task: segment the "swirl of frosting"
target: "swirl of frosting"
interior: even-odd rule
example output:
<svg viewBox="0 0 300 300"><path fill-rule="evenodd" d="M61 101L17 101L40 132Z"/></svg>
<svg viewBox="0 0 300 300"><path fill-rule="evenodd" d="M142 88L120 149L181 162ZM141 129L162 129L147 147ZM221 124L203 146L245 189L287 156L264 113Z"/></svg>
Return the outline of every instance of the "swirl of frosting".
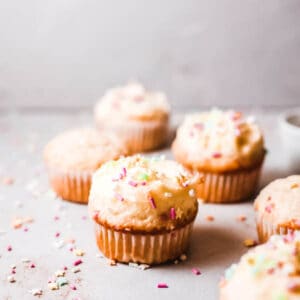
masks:
<svg viewBox="0 0 300 300"><path fill-rule="evenodd" d="M130 83L124 86L118 87L108 90L102 98L98 102L95 107L95 118L97 121L110 120L117 122L124 119L143 121L164 121L168 120L170 108L165 95L160 92L148 92L141 84L135 83Z"/></svg>
<svg viewBox="0 0 300 300"><path fill-rule="evenodd" d="M100 133L91 128L81 128L69 130L58 135L47 144L44 151L44 158L47 165L52 168L63 171L93 171L99 168L101 164L109 160L116 159L123 155L127 154L126 148L121 140L112 134L108 135L109 134Z"/></svg>
<svg viewBox="0 0 300 300"><path fill-rule="evenodd" d="M254 205L255 210L261 214L262 212L265 218L271 223L275 226L286 227L290 229L300 229L300 175L293 175L286 178L278 179L272 182L262 190L256 199Z"/></svg>
<svg viewBox="0 0 300 300"><path fill-rule="evenodd" d="M178 128L176 138L172 146L173 152L177 160L189 167L204 171L219 172L240 170L255 167L262 162L265 153L263 136L261 131L251 118L245 119L240 112L232 111L223 111L214 109L209 112L206 112L187 115L182 125Z"/></svg>
<svg viewBox="0 0 300 300"><path fill-rule="evenodd" d="M281 236L276 235L271 237L268 242L249 251L243 256L238 264L234 264L230 268L226 270L224 278L221 282L220 287L221 290L220 295L220 300L235 300L239 299L248 300L272 300L274 299L295 300L300 298L300 232L291 235Z"/></svg>
<svg viewBox="0 0 300 300"><path fill-rule="evenodd" d="M130 157L124 158L106 163L95 173L93 177L89 200L89 210L95 221L101 224L112 228L115 230L128 230L142 233L168 231L184 226L193 221L197 213L198 205L195 190L197 178L192 174L176 162L157 158L147 158L138 155Z"/></svg>

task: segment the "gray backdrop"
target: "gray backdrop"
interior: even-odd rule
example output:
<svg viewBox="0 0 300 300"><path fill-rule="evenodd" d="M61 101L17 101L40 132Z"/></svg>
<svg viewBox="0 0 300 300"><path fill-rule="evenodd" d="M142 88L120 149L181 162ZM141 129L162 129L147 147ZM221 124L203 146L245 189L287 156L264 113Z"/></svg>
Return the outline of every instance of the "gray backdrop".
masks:
<svg viewBox="0 0 300 300"><path fill-rule="evenodd" d="M230 106L290 106L300 104L300 0L294 0L180 0L107 0L0 0L0 107L88 107L111 85L123 83L132 78L138 78L149 87L165 90L176 108L217 105Z"/></svg>

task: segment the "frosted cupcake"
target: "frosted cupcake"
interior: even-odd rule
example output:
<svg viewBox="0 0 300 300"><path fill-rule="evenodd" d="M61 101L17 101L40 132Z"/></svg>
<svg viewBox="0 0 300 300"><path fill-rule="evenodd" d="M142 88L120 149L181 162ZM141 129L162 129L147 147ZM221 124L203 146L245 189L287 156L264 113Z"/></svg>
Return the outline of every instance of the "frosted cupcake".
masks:
<svg viewBox="0 0 300 300"><path fill-rule="evenodd" d="M233 111L222 111L214 109L209 112L187 115L182 125L178 128L176 138L172 146L172 150L176 160L188 168L199 172L204 177L204 184L200 185L198 189L198 196L207 202L221 203L232 202L236 202L247 199L254 194L257 188L261 168L265 154L264 143L262 133L258 126L250 119L245 119L241 113Z"/></svg>
<svg viewBox="0 0 300 300"><path fill-rule="evenodd" d="M220 285L220 300L293 300L300 299L300 236L298 232L296 235L278 236L272 236L268 242L251 250L243 256L238 264L234 264L225 272L225 276Z"/></svg>
<svg viewBox="0 0 300 300"><path fill-rule="evenodd" d="M160 147L166 143L168 137L169 105L164 94L160 92L152 92L146 91L144 87L137 83L131 83L127 85L108 90L95 106L94 112L96 124L99 129L109 130L126 139L130 147L131 153L153 150Z"/></svg>
<svg viewBox="0 0 300 300"><path fill-rule="evenodd" d="M274 234L285 234L296 230L300 230L300 175L295 175L285 178L275 180L263 189L255 200L254 206L256 214L256 219L258 235L261 242L267 241L270 236Z"/></svg>
<svg viewBox="0 0 300 300"><path fill-rule="evenodd" d="M57 136L47 144L44 150L44 159L49 175L50 184L57 195L66 200L83 203L87 203L91 182L92 174L105 162L113 159L117 159L121 156L126 154L126 144L116 137L98 133L96 130L88 128L80 128L67 131L62 133Z"/></svg>
<svg viewBox="0 0 300 300"><path fill-rule="evenodd" d="M198 208L197 200L194 189L196 180L189 171L185 170L182 166L173 161L157 159L149 159L139 156L133 156L104 164L93 176L91 191L89 199L89 211L96 225L96 237L99 248L105 256L113 260L123 262L133 262L151 264L157 264L177 258L186 250L192 227Z"/></svg>

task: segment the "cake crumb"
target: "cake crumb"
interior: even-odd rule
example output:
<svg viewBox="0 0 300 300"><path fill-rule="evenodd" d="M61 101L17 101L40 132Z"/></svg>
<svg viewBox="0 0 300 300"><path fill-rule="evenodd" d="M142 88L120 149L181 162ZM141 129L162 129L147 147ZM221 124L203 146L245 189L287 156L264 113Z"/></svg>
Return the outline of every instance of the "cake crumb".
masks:
<svg viewBox="0 0 300 300"><path fill-rule="evenodd" d="M208 221L211 222L215 220L214 216L210 215L208 215L204 218Z"/></svg>
<svg viewBox="0 0 300 300"><path fill-rule="evenodd" d="M248 219L247 218L245 215L241 215L237 217L237 221L244 222Z"/></svg>
<svg viewBox="0 0 300 300"><path fill-rule="evenodd" d="M181 261L186 261L187 259L187 255L185 254L181 254L179 258Z"/></svg>
<svg viewBox="0 0 300 300"><path fill-rule="evenodd" d="M252 247L257 245L257 242L255 240L251 239L245 239L244 242L243 242L246 247Z"/></svg>

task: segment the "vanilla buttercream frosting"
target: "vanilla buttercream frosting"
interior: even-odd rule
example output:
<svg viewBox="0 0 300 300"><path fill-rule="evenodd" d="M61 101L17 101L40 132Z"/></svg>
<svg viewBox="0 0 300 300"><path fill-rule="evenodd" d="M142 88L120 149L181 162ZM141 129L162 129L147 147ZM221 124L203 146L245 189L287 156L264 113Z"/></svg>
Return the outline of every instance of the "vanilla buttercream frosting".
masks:
<svg viewBox="0 0 300 300"><path fill-rule="evenodd" d="M260 193L256 199L254 203L254 207L258 214L263 214L264 218L276 226L285 226L291 229L300 229L300 175L293 175L286 178L278 179L272 182L263 189Z"/></svg>
<svg viewBox="0 0 300 300"><path fill-rule="evenodd" d="M122 120L149 121L167 121L170 109L166 96L161 92L153 92L147 91L140 83L129 83L129 84L108 90L102 98L98 102L95 107L95 119L100 122L110 120L110 122L118 122Z"/></svg>
<svg viewBox="0 0 300 300"><path fill-rule="evenodd" d="M89 200L89 210L95 221L102 224L118 230L126 230L136 232L152 232L168 231L185 225L193 221L197 213L198 205L195 190L195 186L198 179L191 173L176 162L159 158L147 158L138 155L130 157L124 158L103 164L93 177Z"/></svg>
<svg viewBox="0 0 300 300"><path fill-rule="evenodd" d="M226 270L224 278L221 282L220 295L220 300L293 300L300 299L300 232L284 236L280 236L276 235L272 236L268 242L251 250L243 256L238 264L234 264L230 268Z"/></svg>
<svg viewBox="0 0 300 300"><path fill-rule="evenodd" d="M173 151L176 159L189 167L206 171L232 171L247 168L255 167L261 163L265 154L263 136L261 130L254 122L253 118L245 118L242 113L230 110L224 111L214 109L208 112L190 114L186 116L182 125L178 128L176 138L173 144Z"/></svg>
<svg viewBox="0 0 300 300"><path fill-rule="evenodd" d="M120 138L110 134L100 133L91 128L80 128L76 129L72 129L64 132L58 135L47 144L44 151L44 158L48 167L63 171L94 171L99 168L101 164L109 160L116 159L123 155L126 155L127 151L127 146Z"/></svg>

